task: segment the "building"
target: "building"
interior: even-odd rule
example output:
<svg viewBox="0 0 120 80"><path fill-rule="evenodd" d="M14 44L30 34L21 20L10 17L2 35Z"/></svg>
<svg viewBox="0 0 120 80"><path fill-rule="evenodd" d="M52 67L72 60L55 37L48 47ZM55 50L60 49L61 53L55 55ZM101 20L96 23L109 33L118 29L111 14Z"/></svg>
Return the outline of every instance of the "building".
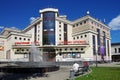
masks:
<svg viewBox="0 0 120 80"><path fill-rule="evenodd" d="M111 51L112 61L116 61L114 62L119 61L120 61L120 43L112 43L111 46Z"/></svg>
<svg viewBox="0 0 120 80"><path fill-rule="evenodd" d="M84 60L95 61L96 59L99 61L103 60L107 60L107 61L111 60L111 47L110 32L110 28L106 25L100 21L90 16L89 12L83 17L80 18L73 21L71 21L67 20L67 16L65 15L59 15L58 9L50 8L46 8L39 11L40 13L40 17L39 17L25 28L26 29L21 30L17 30L8 28L6 28L1 32L0 41L0 46L1 44L0 51L0 55L1 60L29 60L29 58L31 51L31 45L34 44L35 44L35 46L39 51L40 54L41 52L42 60L47 61L71 61L80 60L78 61Z"/></svg>

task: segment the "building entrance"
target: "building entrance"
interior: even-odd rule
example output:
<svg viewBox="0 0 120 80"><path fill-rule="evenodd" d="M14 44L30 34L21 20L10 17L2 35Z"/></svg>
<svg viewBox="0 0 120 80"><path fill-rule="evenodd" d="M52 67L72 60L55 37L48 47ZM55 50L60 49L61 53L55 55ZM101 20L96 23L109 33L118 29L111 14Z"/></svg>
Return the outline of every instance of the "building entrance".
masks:
<svg viewBox="0 0 120 80"><path fill-rule="evenodd" d="M55 58L56 56L55 49L53 48L47 48L43 49L43 61L47 61L52 62L56 60Z"/></svg>

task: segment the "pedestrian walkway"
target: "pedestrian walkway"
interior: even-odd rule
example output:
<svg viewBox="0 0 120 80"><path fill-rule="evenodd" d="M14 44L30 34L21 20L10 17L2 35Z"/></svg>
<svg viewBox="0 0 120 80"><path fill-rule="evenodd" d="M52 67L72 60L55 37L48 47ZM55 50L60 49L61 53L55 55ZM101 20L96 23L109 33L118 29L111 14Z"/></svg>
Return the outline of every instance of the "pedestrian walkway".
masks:
<svg viewBox="0 0 120 80"><path fill-rule="evenodd" d="M98 64L98 67L120 67L120 62L113 62L109 63L106 63ZM96 64L92 64L94 65L90 65L92 66L96 66Z"/></svg>
<svg viewBox="0 0 120 80"><path fill-rule="evenodd" d="M60 70L52 72L47 72L47 74L46 72L47 76L41 77L30 78L30 80L65 80L69 79L69 77L71 66L62 66L61 65Z"/></svg>

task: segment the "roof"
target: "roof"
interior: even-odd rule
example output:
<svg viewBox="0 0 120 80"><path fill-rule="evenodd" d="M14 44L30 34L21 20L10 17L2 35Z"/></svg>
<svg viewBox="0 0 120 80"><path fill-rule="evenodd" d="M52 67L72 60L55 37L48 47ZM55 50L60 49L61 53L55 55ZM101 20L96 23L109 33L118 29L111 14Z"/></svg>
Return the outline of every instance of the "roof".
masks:
<svg viewBox="0 0 120 80"><path fill-rule="evenodd" d="M120 42L116 42L118 43L111 43L112 46L120 45Z"/></svg>
<svg viewBox="0 0 120 80"><path fill-rule="evenodd" d="M41 13L48 12L49 11L58 12L58 9L52 8L46 8L38 11Z"/></svg>

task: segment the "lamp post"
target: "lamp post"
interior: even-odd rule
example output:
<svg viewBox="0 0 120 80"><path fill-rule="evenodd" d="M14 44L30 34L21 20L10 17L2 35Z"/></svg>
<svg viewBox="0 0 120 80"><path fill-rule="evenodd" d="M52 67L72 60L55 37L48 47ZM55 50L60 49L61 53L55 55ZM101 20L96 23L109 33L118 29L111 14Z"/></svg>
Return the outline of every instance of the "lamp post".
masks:
<svg viewBox="0 0 120 80"><path fill-rule="evenodd" d="M97 58L98 49L97 51L96 49L96 67L98 67Z"/></svg>

